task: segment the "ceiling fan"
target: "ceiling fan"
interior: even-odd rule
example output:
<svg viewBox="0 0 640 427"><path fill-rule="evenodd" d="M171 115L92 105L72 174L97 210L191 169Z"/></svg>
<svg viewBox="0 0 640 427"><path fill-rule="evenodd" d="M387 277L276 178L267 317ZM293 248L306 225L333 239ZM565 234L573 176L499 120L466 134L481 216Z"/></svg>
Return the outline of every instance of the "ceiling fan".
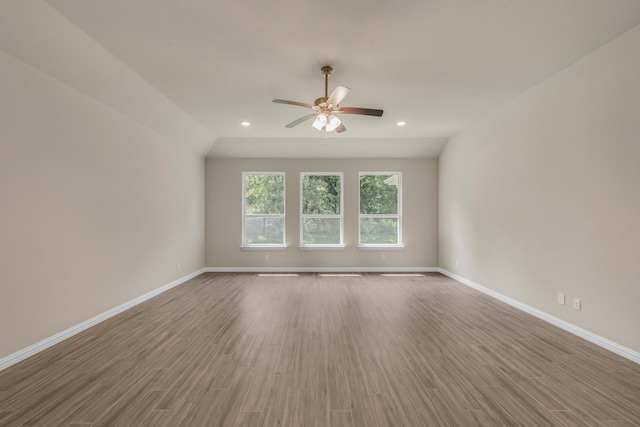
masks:
<svg viewBox="0 0 640 427"><path fill-rule="evenodd" d="M383 110L375 109L352 107L340 107L340 103L352 89L338 85L329 96L328 93L328 78L331 74L332 70L331 66L324 66L321 70L325 80L325 92L324 97L317 98L313 105L306 103L279 99L275 99L271 102L299 106L312 109L314 113L306 115L286 125L287 128L292 128L310 119L316 117L312 124L312 128L321 131L330 132L335 131L339 133L346 131L346 128L336 114L354 114L374 116L379 117L383 115Z"/></svg>

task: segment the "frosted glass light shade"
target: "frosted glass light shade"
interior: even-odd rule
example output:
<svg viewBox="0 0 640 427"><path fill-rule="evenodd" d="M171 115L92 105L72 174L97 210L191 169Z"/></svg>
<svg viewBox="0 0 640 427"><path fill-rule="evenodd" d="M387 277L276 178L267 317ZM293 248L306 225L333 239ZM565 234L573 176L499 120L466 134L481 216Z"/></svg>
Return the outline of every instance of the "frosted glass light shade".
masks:
<svg viewBox="0 0 640 427"><path fill-rule="evenodd" d="M324 114L318 114L312 125L312 127L318 130L322 130L325 126L327 123L327 116Z"/></svg>

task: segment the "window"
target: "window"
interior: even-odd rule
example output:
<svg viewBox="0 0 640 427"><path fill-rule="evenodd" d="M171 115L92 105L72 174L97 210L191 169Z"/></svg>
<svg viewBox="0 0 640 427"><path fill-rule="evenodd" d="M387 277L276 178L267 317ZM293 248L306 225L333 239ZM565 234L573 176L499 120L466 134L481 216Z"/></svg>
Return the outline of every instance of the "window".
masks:
<svg viewBox="0 0 640 427"><path fill-rule="evenodd" d="M373 247L378 246L401 246L401 173L360 172L360 206L359 225L360 245Z"/></svg>
<svg viewBox="0 0 640 427"><path fill-rule="evenodd" d="M327 247L343 245L343 221L342 204L343 200L342 181L342 173L301 173L301 246L323 246Z"/></svg>
<svg viewBox="0 0 640 427"><path fill-rule="evenodd" d="M255 173L243 172L243 247L263 247L284 246L285 242L285 173Z"/></svg>

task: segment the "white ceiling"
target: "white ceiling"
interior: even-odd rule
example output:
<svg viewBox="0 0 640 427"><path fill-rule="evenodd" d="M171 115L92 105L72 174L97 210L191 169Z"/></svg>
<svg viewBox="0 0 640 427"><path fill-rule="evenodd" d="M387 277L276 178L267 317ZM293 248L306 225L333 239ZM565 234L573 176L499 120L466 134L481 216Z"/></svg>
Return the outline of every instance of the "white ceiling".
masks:
<svg viewBox="0 0 640 427"><path fill-rule="evenodd" d="M396 2L385 0L240 0L232 1L210 0L47 0L53 8L209 131L215 140L209 156L270 157L394 157L437 156L448 137L631 28L640 23L640 0L411 0ZM384 117L341 116L348 130L326 142L307 122L291 130L283 126L308 112L305 108L270 103L275 97L310 103L325 91L320 68L326 64L333 67L329 90L339 83L353 89L341 105L385 109ZM244 119L253 123L246 129L239 124ZM408 123L402 129L394 124L401 119Z"/></svg>

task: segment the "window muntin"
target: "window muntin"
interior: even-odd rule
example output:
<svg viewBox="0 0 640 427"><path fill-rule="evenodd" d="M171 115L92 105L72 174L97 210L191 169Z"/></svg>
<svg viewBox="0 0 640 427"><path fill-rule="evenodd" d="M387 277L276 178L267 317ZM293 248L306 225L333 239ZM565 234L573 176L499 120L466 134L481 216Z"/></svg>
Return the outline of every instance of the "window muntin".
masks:
<svg viewBox="0 0 640 427"><path fill-rule="evenodd" d="M339 173L313 172L315 173L301 173L301 211L300 232L301 246L343 246L343 175Z"/></svg>
<svg viewBox="0 0 640 427"><path fill-rule="evenodd" d="M285 174L280 172L243 172L243 221L242 225L243 237L242 245L249 247L269 247L285 245Z"/></svg>
<svg viewBox="0 0 640 427"><path fill-rule="evenodd" d="M401 246L401 172L360 172L359 221L359 241L361 246Z"/></svg>

